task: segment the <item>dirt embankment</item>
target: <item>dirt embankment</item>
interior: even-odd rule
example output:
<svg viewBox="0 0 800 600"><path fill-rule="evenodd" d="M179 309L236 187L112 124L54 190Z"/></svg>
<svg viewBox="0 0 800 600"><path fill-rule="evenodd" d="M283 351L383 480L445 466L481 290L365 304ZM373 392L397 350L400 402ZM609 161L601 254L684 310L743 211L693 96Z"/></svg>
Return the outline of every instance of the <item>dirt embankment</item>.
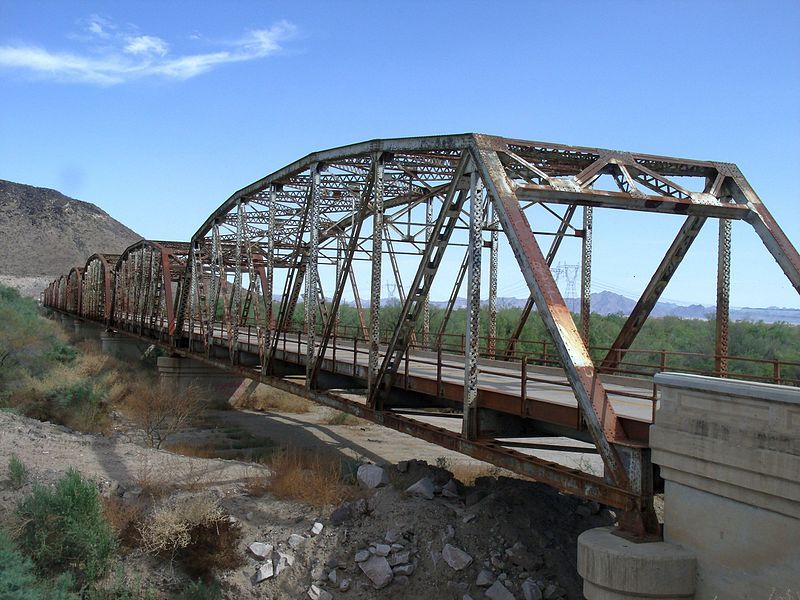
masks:
<svg viewBox="0 0 800 600"><path fill-rule="evenodd" d="M102 493L133 504L153 486L168 486L178 494L209 494L241 525L243 566L217 576L225 598L325 598L404 598L582 598L575 568L577 535L585 529L610 523L608 512L559 494L539 484L511 478L480 477L469 488L454 480L447 470L418 461L384 464L384 483L374 489L354 485L350 501L338 506L315 507L290 500L279 500L268 493L260 497L250 495L254 481L269 478L266 467L230 460L194 458L141 446L119 431L109 436L81 434L56 425L0 412L0 465L4 468L13 453L30 469L29 483L20 490L12 490L4 472L0 477L0 519L11 519L16 502L36 483L51 484L72 466L96 481ZM185 576L175 564L154 559L139 549L126 549L122 562L126 576L155 591L158 597L170 597L185 585ZM272 547L268 556L257 557L247 548L256 541ZM258 570L271 576L256 584ZM406 491L423 480L418 494Z"/></svg>

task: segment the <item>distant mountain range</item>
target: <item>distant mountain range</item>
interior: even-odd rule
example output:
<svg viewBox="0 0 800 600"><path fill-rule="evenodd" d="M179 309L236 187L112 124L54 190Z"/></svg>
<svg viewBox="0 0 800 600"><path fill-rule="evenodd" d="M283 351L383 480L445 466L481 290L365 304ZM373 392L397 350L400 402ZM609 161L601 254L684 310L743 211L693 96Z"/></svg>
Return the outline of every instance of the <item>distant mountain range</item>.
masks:
<svg viewBox="0 0 800 600"><path fill-rule="evenodd" d="M800 326L800 309L793 309L773 307L763 308L748 308L732 308L730 312L730 320L772 323L783 322ZM593 313L604 315L619 314L628 316L635 306L637 301L612 292L604 291L591 294L591 309ZM667 302L658 302L650 316L659 317L672 316L687 319L705 319L714 318L716 310L714 306L708 306L699 304L683 305ZM526 299L503 297L499 297L498 306L502 308L521 308L526 304ZM566 298L567 303L571 310L578 312L580 300L576 298ZM458 298L456 302L456 308L466 308L466 298ZM447 301L431 301L431 305L443 308L447 306ZM395 299L387 299L382 302L398 301Z"/></svg>

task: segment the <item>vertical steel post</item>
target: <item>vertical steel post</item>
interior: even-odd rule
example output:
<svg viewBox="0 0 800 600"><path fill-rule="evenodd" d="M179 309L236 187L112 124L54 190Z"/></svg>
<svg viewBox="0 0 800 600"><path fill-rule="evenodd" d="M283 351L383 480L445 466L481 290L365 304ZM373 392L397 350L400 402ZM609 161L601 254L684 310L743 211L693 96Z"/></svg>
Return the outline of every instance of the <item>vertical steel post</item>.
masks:
<svg viewBox="0 0 800 600"><path fill-rule="evenodd" d="M484 205L477 171L473 170L470 174L470 205L469 256L466 339L465 346L464 387L464 400L462 430L463 437L467 439L476 439L478 434L477 409L479 340L480 336L481 258L483 242L482 235Z"/></svg>
<svg viewBox="0 0 800 600"><path fill-rule="evenodd" d="M499 233L495 216L495 210L490 200L489 205L491 210L489 222L490 234L490 259L489 282L489 291L488 310L489 314L487 352L488 356L493 359L496 358L497 314L497 294L498 272L498 253Z"/></svg>
<svg viewBox="0 0 800 600"><path fill-rule="evenodd" d="M382 245L382 235L384 227L384 183L383 179L384 169L380 155L373 155L373 167L375 171L375 178L373 198L373 220L371 270L370 328L369 353L369 388L371 392L377 383L377 377L380 366L379 361L380 323L381 275Z"/></svg>
<svg viewBox="0 0 800 600"><path fill-rule="evenodd" d="M239 331L239 326L241 318L242 304L241 300L242 292L242 251L244 242L245 228L245 204L240 200L237 207L237 215L236 242L234 260L234 271L233 286L231 298L228 330L229 334L229 351L231 360L235 362L235 355L238 351Z"/></svg>
<svg viewBox="0 0 800 600"><path fill-rule="evenodd" d="M716 324L715 367L716 374L721 377L726 377L728 372L729 336L729 308L731 241L731 221L727 219L719 219L717 282Z"/></svg>
<svg viewBox="0 0 800 600"><path fill-rule="evenodd" d="M323 193L320 181L320 169L322 165L317 164L312 167L311 180L312 191L310 196L309 217L308 221L309 229L309 238L306 259L306 285L304 303L306 327L306 386L311 387L311 375L316 359L315 336L316 330L319 295L318 248L319 234L320 209Z"/></svg>
<svg viewBox="0 0 800 600"><path fill-rule="evenodd" d="M428 351L431 347L430 334L430 295L429 293L424 297L423 314L423 337L422 344L424 349ZM429 243L433 234L433 209L432 198L428 197L426 201L425 210L425 237L426 245Z"/></svg>
<svg viewBox="0 0 800 600"><path fill-rule="evenodd" d="M593 223L593 208L586 205L583 209L583 228L582 247L581 270L581 303L580 308L581 332L585 345L589 345L591 300L592 235Z"/></svg>
<svg viewBox="0 0 800 600"><path fill-rule="evenodd" d="M267 347L271 346L275 333L272 326L273 316L274 270L275 233L274 235L277 194L277 188L273 185L270 190L270 199L268 207L268 215L267 244L265 260L265 270L264 297L266 302L265 311L265 325L267 332ZM266 359L263 366L266 367Z"/></svg>

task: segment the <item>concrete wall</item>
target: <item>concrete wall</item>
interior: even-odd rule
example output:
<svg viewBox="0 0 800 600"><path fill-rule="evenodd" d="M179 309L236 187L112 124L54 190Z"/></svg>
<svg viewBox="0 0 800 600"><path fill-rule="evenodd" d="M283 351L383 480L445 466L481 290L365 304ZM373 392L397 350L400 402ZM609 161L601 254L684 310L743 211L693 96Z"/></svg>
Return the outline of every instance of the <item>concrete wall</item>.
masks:
<svg viewBox="0 0 800 600"><path fill-rule="evenodd" d="M664 541L681 546L694 553L697 559L696 598L770 598L771 593L800 592L800 390L790 387L725 380L684 374L660 374L655 377L661 393L660 405L650 435L653 462L660 465L665 484L665 510Z"/></svg>
<svg viewBox="0 0 800 600"><path fill-rule="evenodd" d="M160 380L163 385L174 386L179 392L185 392L190 385L197 386L203 389L204 395L210 404L220 406L228 403L245 380L243 377L188 358L178 357L158 357L157 362Z"/></svg>

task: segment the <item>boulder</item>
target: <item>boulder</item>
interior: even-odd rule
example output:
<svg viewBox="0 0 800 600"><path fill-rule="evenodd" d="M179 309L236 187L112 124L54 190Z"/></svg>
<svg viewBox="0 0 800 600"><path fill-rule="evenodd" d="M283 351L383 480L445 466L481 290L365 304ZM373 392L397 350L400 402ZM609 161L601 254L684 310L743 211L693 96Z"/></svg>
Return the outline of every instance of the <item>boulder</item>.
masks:
<svg viewBox="0 0 800 600"><path fill-rule="evenodd" d="M456 499L459 497L457 484L454 479L450 479L442 488L441 495L448 498Z"/></svg>
<svg viewBox="0 0 800 600"><path fill-rule="evenodd" d="M450 544L446 544L442 551L442 557L447 564L453 569L458 571L462 570L471 564L472 560L472 557L464 551Z"/></svg>
<svg viewBox="0 0 800 600"><path fill-rule="evenodd" d="M434 491L435 489L433 481L429 478L426 477L421 479L406 489L406 492L410 494L420 496L430 500L434 498Z"/></svg>
<svg viewBox="0 0 800 600"><path fill-rule="evenodd" d="M392 569L385 557L377 556L372 555L368 560L358 563L360 568L377 589L381 589L391 582L393 575Z"/></svg>
<svg viewBox="0 0 800 600"><path fill-rule="evenodd" d="M363 486L369 489L373 489L379 487L388 483L388 477L384 469L376 465L368 464L360 466L357 471L357 479Z"/></svg>

